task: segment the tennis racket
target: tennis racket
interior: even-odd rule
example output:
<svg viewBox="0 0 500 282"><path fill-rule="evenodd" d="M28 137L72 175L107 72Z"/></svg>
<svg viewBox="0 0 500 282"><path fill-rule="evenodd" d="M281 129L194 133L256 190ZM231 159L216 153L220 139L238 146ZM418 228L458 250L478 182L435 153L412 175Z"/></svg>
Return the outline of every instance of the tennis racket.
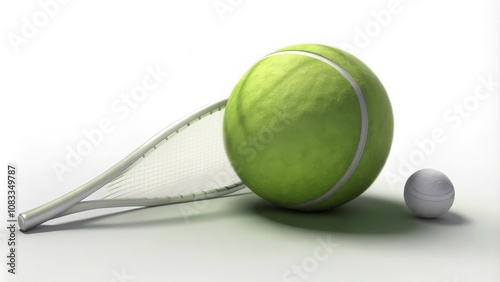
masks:
<svg viewBox="0 0 500 282"><path fill-rule="evenodd" d="M225 99L201 109L161 131L122 160L100 175L74 190L54 200L19 215L18 222L21 230L26 231L51 219L65 215L93 209L115 207L144 206L156 206L214 198L232 193L245 187L232 168L224 152L222 129L223 116L227 99ZM94 199L82 201L91 195Z"/></svg>

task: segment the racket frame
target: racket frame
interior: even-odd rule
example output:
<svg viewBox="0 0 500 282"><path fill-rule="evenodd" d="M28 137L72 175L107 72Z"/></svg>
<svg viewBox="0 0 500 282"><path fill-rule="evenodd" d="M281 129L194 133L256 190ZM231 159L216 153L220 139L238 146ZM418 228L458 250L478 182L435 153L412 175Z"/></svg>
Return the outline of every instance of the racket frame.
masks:
<svg viewBox="0 0 500 282"><path fill-rule="evenodd" d="M97 200L82 202L81 201L117 177L123 172L151 150L159 143L174 133L190 125L190 123L204 116L213 112L218 111L225 107L228 99L224 99L210 105L206 106L178 121L161 131L147 141L123 159L101 174L83 185L68 193L47 203L20 214L17 219L21 230L26 231L51 219L65 215L86 210L98 208L134 206L153 206L185 202L203 199L219 197L236 191L245 187L241 182L229 186L211 190L202 195L192 195L173 197L145 199L127 199L105 200Z"/></svg>

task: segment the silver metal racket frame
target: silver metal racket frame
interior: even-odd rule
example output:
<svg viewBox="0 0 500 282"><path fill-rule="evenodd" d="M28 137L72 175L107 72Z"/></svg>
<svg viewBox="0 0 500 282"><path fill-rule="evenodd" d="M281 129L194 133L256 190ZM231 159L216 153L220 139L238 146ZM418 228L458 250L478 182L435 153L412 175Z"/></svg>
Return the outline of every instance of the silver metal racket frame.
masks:
<svg viewBox="0 0 500 282"><path fill-rule="evenodd" d="M186 126L191 122L203 115L224 107L227 102L227 98L220 101L202 108L197 111L166 128L154 136L119 162L92 180L72 191L52 201L23 213L18 216L18 222L21 230L26 231L47 221L54 218L69 214L92 209L115 207L140 206L154 206L186 202L219 197L236 191L246 187L240 182L230 186L211 190L206 192L202 195L186 195L175 197L144 199L128 199L98 200L79 202L87 197L114 179L149 151L160 142L178 130Z"/></svg>

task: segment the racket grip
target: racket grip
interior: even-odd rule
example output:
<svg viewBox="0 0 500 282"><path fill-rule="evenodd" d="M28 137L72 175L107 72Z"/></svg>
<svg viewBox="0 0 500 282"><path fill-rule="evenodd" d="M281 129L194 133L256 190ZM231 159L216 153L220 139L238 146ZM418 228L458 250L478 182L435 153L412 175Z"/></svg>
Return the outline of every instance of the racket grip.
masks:
<svg viewBox="0 0 500 282"><path fill-rule="evenodd" d="M26 231L47 221L56 217L82 200L103 186L118 173L117 172L111 173L108 171L99 176L76 189L64 195L45 204L18 215L18 223L21 231Z"/></svg>
<svg viewBox="0 0 500 282"><path fill-rule="evenodd" d="M45 204L18 215L18 223L21 231L26 231L47 221L55 217L82 200L102 186L103 185L97 185L93 180L75 190L64 195Z"/></svg>
<svg viewBox="0 0 500 282"><path fill-rule="evenodd" d="M19 214L18 219L18 223L21 231L26 231L47 221L55 217L59 214L63 212L72 206L70 202L63 203L65 202L56 201L62 198L59 198L46 204L33 209L23 213Z"/></svg>

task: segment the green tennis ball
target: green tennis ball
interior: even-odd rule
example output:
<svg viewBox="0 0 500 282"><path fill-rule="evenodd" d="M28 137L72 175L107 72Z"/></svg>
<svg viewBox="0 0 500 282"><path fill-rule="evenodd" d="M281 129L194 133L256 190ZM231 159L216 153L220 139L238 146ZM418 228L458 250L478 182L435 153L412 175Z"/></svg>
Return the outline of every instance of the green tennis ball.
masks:
<svg viewBox="0 0 500 282"><path fill-rule="evenodd" d="M322 45L306 44L283 48L261 59L237 83L227 103L223 123L224 143L229 160L241 180L257 195L270 202L283 207L304 210L323 210L341 205L357 197L368 188L380 172L389 154L393 133L393 115L389 99L383 86L374 73L357 58L339 49Z"/></svg>

